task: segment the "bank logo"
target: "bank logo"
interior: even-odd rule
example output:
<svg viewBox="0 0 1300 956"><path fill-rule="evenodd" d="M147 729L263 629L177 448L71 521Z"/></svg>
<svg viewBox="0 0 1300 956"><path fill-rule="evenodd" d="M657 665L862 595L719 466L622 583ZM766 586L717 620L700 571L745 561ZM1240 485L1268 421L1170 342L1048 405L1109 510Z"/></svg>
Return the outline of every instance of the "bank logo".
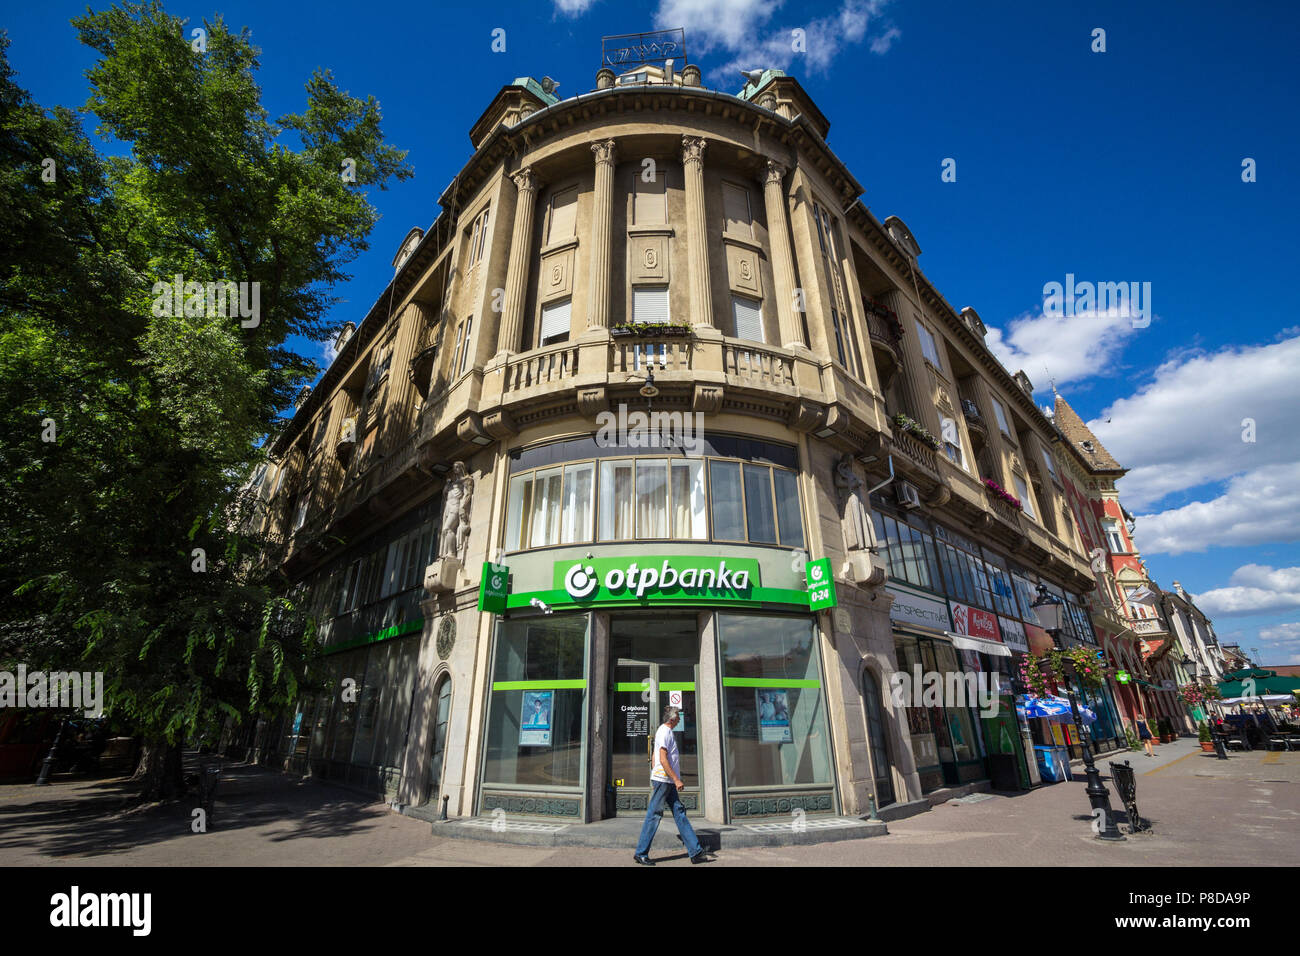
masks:
<svg viewBox="0 0 1300 956"><path fill-rule="evenodd" d="M814 564L810 570L811 577L814 584L819 584L823 576L823 567L820 565Z"/></svg>
<svg viewBox="0 0 1300 956"><path fill-rule="evenodd" d="M576 600L580 600L589 596L595 591L598 585L598 579L592 566L579 563L569 569L564 579L564 586L569 595Z"/></svg>

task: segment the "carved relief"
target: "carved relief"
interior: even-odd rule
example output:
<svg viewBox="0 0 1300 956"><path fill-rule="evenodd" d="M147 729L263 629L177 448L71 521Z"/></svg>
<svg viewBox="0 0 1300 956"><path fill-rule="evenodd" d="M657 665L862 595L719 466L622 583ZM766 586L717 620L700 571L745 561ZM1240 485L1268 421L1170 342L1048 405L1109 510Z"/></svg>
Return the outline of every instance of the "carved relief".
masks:
<svg viewBox="0 0 1300 956"><path fill-rule="evenodd" d="M763 294L760 271L757 260L759 255L753 248L725 242L729 282L732 291L741 292L760 299Z"/></svg>
<svg viewBox="0 0 1300 956"><path fill-rule="evenodd" d="M511 178L520 193L535 193L541 184L539 179L531 167L526 167L511 175Z"/></svg>
<svg viewBox="0 0 1300 956"><path fill-rule="evenodd" d="M612 139L591 144L591 149L594 154L597 166L604 165L608 165L613 166L615 162L616 146L615 141Z"/></svg>
<svg viewBox="0 0 1300 956"><path fill-rule="evenodd" d="M575 247L571 246L546 255L542 260L538 292L541 302L570 295L572 291L572 282Z"/></svg>
<svg viewBox="0 0 1300 956"><path fill-rule="evenodd" d="M470 530L470 507L473 491L473 479L468 474L464 462L458 461L453 466L451 474L446 480L443 491L443 511L438 550L438 558L454 558L463 563L463 553L468 542Z"/></svg>
<svg viewBox="0 0 1300 956"><path fill-rule="evenodd" d="M629 237L629 253L631 277L633 281L669 281L669 272L667 251L668 235L636 235Z"/></svg>
<svg viewBox="0 0 1300 956"><path fill-rule="evenodd" d="M705 150L708 144L704 138L699 137L683 136L683 142L682 159L684 164L702 164Z"/></svg>

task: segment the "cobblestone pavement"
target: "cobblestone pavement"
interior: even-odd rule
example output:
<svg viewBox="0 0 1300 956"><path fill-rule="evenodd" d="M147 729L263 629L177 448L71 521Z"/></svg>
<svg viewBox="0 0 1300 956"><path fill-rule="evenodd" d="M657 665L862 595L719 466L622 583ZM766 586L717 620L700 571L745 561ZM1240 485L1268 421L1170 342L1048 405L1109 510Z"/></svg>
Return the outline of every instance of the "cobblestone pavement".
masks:
<svg viewBox="0 0 1300 956"><path fill-rule="evenodd" d="M1138 772L1137 803L1155 832L1116 845L1094 840L1083 778L1018 794L991 794L972 803L946 803L930 812L889 823L889 836L812 846L723 850L713 866L1080 865L1300 865L1300 752L1232 753L1226 762L1201 752L1194 738L1161 747L1157 759L1125 754ZM0 865L332 866L337 865L452 866L632 866L631 851L571 847L541 848L434 838L427 823L392 812L386 804L329 785L237 765L226 772L208 833L191 832L191 807L177 806L145 812L120 811L128 787L124 780L56 780L52 786L0 786ZM683 851L651 853L665 866L689 865ZM1110 780L1113 808L1123 809ZM1115 757L1099 761L1104 774ZM667 818L660 830L675 830Z"/></svg>

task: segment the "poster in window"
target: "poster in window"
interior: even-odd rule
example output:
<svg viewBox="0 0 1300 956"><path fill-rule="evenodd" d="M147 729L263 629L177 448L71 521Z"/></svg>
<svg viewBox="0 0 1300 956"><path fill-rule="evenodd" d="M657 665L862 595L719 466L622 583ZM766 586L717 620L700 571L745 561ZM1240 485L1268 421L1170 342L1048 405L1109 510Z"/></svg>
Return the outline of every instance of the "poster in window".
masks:
<svg viewBox="0 0 1300 956"><path fill-rule="evenodd" d="M759 721L760 742L791 743L793 739L790 724L787 690L755 688L756 704Z"/></svg>
<svg viewBox="0 0 1300 956"><path fill-rule="evenodd" d="M519 746L551 746L551 720L553 691L523 691Z"/></svg>

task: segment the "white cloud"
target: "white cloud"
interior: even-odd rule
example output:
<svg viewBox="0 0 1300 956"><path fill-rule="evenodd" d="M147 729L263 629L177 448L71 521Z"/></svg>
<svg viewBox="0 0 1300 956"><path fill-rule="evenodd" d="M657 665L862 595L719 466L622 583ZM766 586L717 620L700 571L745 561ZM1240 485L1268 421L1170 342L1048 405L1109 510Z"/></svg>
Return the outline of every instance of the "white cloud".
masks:
<svg viewBox="0 0 1300 956"><path fill-rule="evenodd" d="M1127 343L1129 336L1135 333L1131 316L1114 307L1104 312L1084 312L1066 316L1027 314L1011 320L1004 331L991 325L987 329L986 344L1005 368L1012 373L1023 369L1038 390L1043 392L1052 380L1059 386L1103 374Z"/></svg>
<svg viewBox="0 0 1300 956"><path fill-rule="evenodd" d="M1261 648L1262 662L1265 666L1279 664L1300 664L1300 622L1290 622L1259 630L1259 638L1261 643L1270 645L1267 649Z"/></svg>
<svg viewBox="0 0 1300 956"><path fill-rule="evenodd" d="M1212 546L1248 546L1271 542L1300 540L1300 462L1265 466L1231 479L1222 494L1208 501L1199 501L1151 515L1138 515L1136 539L1143 554L1201 552ZM1120 482L1121 499L1127 499L1127 477Z"/></svg>
<svg viewBox="0 0 1300 956"><path fill-rule="evenodd" d="M784 0L661 0L654 21L659 29L685 28L688 51L695 59L716 52L731 59L710 71L710 78L735 81L737 70L776 68L824 72L843 49L866 39L889 0L842 0L838 11L821 17L808 18L806 8L797 5L784 12ZM901 34L897 28L883 22L880 33L870 39L869 50L882 56ZM796 52L793 30L804 30L804 50Z"/></svg>
<svg viewBox="0 0 1300 956"><path fill-rule="evenodd" d="M566 16L577 16L582 14L597 2L597 0L554 0L554 4L558 12Z"/></svg>
<svg viewBox="0 0 1300 956"><path fill-rule="evenodd" d="M1265 614L1300 609L1300 567L1280 568L1249 563L1238 568L1230 578L1229 586L1206 591L1193 597L1196 604L1207 616Z"/></svg>
<svg viewBox="0 0 1300 956"><path fill-rule="evenodd" d="M1152 505L1168 494L1227 479L1270 466L1300 462L1300 437L1293 420L1300 403L1300 378L1294 371L1300 364L1300 335L1267 345L1224 349L1213 353L1185 352L1159 366L1152 381L1132 396L1118 400L1103 412L1102 419L1088 424L1109 451L1130 470L1119 490L1130 510ZM1254 422L1254 441L1243 441L1247 418ZM1242 490L1248 490L1266 479L1260 478Z"/></svg>

